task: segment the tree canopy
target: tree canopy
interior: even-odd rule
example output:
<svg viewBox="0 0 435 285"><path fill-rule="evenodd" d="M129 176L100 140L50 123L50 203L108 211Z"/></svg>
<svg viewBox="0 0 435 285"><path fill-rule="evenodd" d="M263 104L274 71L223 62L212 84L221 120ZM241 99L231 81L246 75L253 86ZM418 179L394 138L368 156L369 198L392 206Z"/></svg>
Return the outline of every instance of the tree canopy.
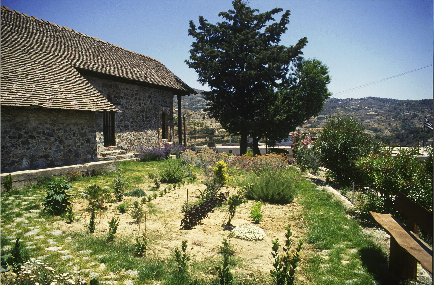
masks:
<svg viewBox="0 0 435 285"><path fill-rule="evenodd" d="M268 136L274 140L287 136L291 130L303 121L320 111L324 101L329 95L326 86L329 82L326 67L316 60L309 61L303 60L302 48L307 44L307 38L302 38L293 46L280 45L281 35L285 33L289 22L290 10L284 11L279 7L263 13L249 7L241 0L233 0L234 9L218 14L225 20L212 25L200 15L199 26L190 21L189 35L195 38L190 51L190 59L185 61L189 67L196 70L199 82L210 87L211 91L206 93L207 110L229 133L241 135L240 148L242 153L246 152L248 135L258 138ZM274 16L281 14L279 22L275 20ZM319 110L313 114L312 110ZM286 124L284 128L279 124Z"/></svg>

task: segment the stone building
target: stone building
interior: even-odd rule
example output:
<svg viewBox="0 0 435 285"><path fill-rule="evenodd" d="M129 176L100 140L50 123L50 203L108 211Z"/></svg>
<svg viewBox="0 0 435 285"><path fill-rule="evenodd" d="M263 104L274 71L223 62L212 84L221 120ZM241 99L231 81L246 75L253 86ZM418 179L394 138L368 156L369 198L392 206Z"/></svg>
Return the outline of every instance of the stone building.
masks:
<svg viewBox="0 0 435 285"><path fill-rule="evenodd" d="M58 25L2 7L1 18L1 172L10 172L28 169L36 169L95 161L108 147L132 151L136 151L138 147L158 146L165 141L172 141L173 96L177 95L178 99L193 92L191 88L171 72L159 61Z"/></svg>

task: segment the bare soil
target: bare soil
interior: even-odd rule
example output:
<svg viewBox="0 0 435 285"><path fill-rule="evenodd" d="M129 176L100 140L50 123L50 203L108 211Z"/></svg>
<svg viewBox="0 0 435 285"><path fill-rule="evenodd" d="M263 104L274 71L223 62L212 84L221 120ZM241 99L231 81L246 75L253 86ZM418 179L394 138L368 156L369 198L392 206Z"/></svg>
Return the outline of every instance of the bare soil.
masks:
<svg viewBox="0 0 435 285"><path fill-rule="evenodd" d="M116 236L131 238L131 242L135 244L135 239L145 231L149 240L149 254L159 258L166 258L173 254L175 248L180 248L182 240L187 240L188 247L187 251L192 260L200 261L212 259L222 259L219 255L219 249L224 238L229 239L231 245L239 262L236 271L248 275L268 275L273 268L272 249L272 240L279 239L281 246L285 244L286 225L290 225L294 244L305 237L303 218L301 214L302 208L296 198L292 203L285 205L276 205L264 203L261 210L263 218L258 226L264 230L266 236L260 241L249 241L236 238L228 238L233 227L245 224L254 224L250 216L250 211L254 201L249 201L237 207L236 214L232 220L230 227L226 226L228 218L228 205L217 208L204 219L201 224L190 230L181 230L180 223L184 215L181 210L189 191L189 203L199 199L200 191L205 189L205 185L198 183L178 187L166 194L151 201L153 208L143 205L143 209L147 211L146 223L137 225L129 213L120 214L117 209L119 202L108 204L108 210L98 216L95 235L108 235L108 223L113 216L121 217ZM62 221L55 226L66 234L74 232L87 232L90 216L86 209L88 202L84 199L75 199L73 212L79 217L78 221L68 224ZM236 188L226 187L220 191L227 192L231 195L236 193ZM128 200L132 202L136 200L140 202L141 198L131 197L124 197L124 201ZM146 195L156 193L147 190ZM148 187L139 187L146 190ZM160 190L166 186L162 185Z"/></svg>

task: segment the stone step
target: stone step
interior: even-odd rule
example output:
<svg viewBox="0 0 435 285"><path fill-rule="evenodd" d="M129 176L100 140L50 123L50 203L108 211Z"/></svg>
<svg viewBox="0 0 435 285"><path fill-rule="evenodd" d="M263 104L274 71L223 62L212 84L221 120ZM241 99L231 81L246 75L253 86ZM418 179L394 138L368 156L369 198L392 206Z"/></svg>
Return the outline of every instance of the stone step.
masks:
<svg viewBox="0 0 435 285"><path fill-rule="evenodd" d="M126 154L126 151L124 150L117 149L115 150L108 150L102 151L99 155L99 156L104 157L114 156Z"/></svg>
<svg viewBox="0 0 435 285"><path fill-rule="evenodd" d="M128 160L137 159L139 155L138 153L122 153L124 154L119 154L108 156L100 156L99 159L101 161L109 161L118 160L116 161L124 160Z"/></svg>

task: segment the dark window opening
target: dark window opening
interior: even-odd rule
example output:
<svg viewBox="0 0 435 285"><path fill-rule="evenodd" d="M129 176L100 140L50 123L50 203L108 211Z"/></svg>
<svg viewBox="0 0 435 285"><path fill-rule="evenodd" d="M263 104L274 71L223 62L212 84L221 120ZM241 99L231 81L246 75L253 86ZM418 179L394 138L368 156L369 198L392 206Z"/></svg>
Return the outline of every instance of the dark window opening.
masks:
<svg viewBox="0 0 435 285"><path fill-rule="evenodd" d="M162 114L162 139L167 139L168 136L167 131L166 115L164 111Z"/></svg>
<svg viewBox="0 0 435 285"><path fill-rule="evenodd" d="M104 141L104 145L105 147L112 146L116 146L115 133L115 112L104 112L103 115L103 127Z"/></svg>

